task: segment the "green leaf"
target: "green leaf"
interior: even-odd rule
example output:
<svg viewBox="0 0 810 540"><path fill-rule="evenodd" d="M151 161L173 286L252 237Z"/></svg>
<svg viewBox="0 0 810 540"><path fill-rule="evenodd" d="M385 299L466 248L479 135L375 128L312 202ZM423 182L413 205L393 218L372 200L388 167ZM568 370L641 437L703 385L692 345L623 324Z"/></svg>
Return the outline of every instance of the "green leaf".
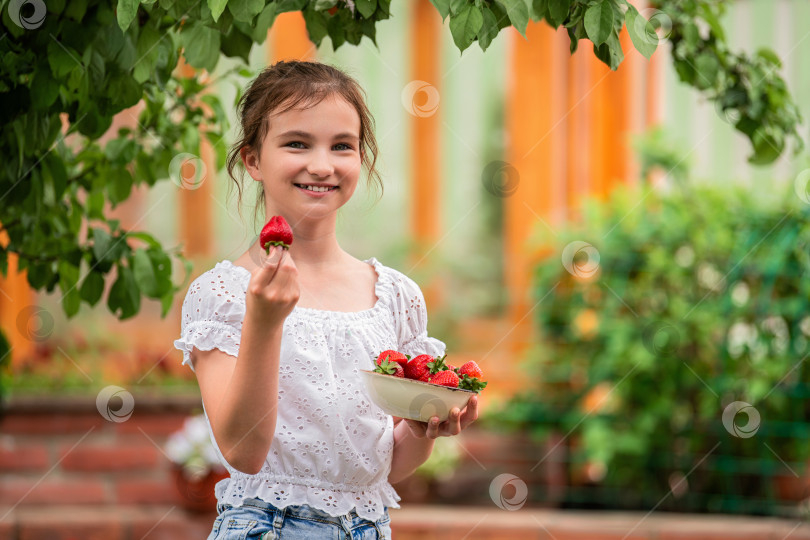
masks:
<svg viewBox="0 0 810 540"><path fill-rule="evenodd" d="M482 27L478 35L478 42L480 47L484 52L489 47L492 41L500 31L496 17L488 7L482 8L483 22Z"/></svg>
<svg viewBox="0 0 810 540"><path fill-rule="evenodd" d="M52 153L49 153L44 160L43 163L47 172L47 177L50 181L53 191L54 203L61 201L67 187L67 173L63 160Z"/></svg>
<svg viewBox="0 0 810 540"><path fill-rule="evenodd" d="M253 39L240 31L236 26L232 26L230 30L227 34L222 36L221 49L223 54L230 57L238 57L243 59L245 63L249 63L249 55L253 45ZM219 117L224 119L224 116Z"/></svg>
<svg viewBox="0 0 810 540"><path fill-rule="evenodd" d="M207 0L207 4L211 12L212 18L216 23L223 12L229 0Z"/></svg>
<svg viewBox="0 0 810 540"><path fill-rule="evenodd" d="M606 41L613 30L613 10L608 0L604 0L601 2L590 6L585 13L584 18L585 29L590 40L596 45L600 45Z"/></svg>
<svg viewBox="0 0 810 540"><path fill-rule="evenodd" d="M89 193L87 196L85 205L87 217L91 219L104 219L103 213L104 199L104 191L97 189Z"/></svg>
<svg viewBox="0 0 810 540"><path fill-rule="evenodd" d="M77 68L82 68L78 55L75 50L69 46L52 39L48 44L47 49L47 59L53 75L56 79L61 79L71 73L77 71Z"/></svg>
<svg viewBox="0 0 810 540"><path fill-rule="evenodd" d="M91 270L86 276L79 291L80 298L92 307L99 301L103 293L105 284L102 274Z"/></svg>
<svg viewBox="0 0 810 540"><path fill-rule="evenodd" d="M307 8L303 12L306 28L310 39L316 46L320 46L320 44L323 39L328 33L327 25L328 23L326 16L321 12L316 11L311 8Z"/></svg>
<svg viewBox="0 0 810 540"><path fill-rule="evenodd" d="M125 167L114 167L110 172L106 186L108 193L109 199L113 208L128 198L131 192L133 181L131 174Z"/></svg>
<svg viewBox="0 0 810 540"><path fill-rule="evenodd" d="M629 7L625 16L626 26L630 37L636 49L645 57L649 59L656 50L658 42L658 36L653 27L637 10L634 6L628 3Z"/></svg>
<svg viewBox="0 0 810 540"><path fill-rule="evenodd" d="M534 21L539 21L546 17L548 10L549 4L549 0L532 0L531 5L530 17Z"/></svg>
<svg viewBox="0 0 810 540"><path fill-rule="evenodd" d="M697 73L694 83L697 88L702 89L707 89L714 86L720 66L716 58L711 53L702 53L696 58L694 62Z"/></svg>
<svg viewBox="0 0 810 540"><path fill-rule="evenodd" d="M757 50L756 55L762 58L771 64L779 68L783 67L780 59L776 53L772 49L763 47Z"/></svg>
<svg viewBox="0 0 810 540"><path fill-rule="evenodd" d="M456 15L465 9L470 4L468 0L450 0L450 15Z"/></svg>
<svg viewBox="0 0 810 540"><path fill-rule="evenodd" d="M60 85L53 77L47 66L41 63L31 80L30 92L31 102L31 106L36 109L48 109L55 101L58 96Z"/></svg>
<svg viewBox="0 0 810 540"><path fill-rule="evenodd" d="M81 22L86 12L88 1L86 0L72 0L67 3L65 10L63 11L63 15L78 22ZM135 12L137 12L138 1L134 0L135 4Z"/></svg>
<svg viewBox="0 0 810 540"><path fill-rule="evenodd" d="M260 13L261 13L265 6L264 0L229 0L227 6L236 21L251 23L254 17ZM277 12L282 12L280 5L284 3L282 1L277 9Z"/></svg>
<svg viewBox="0 0 810 540"><path fill-rule="evenodd" d="M344 11L339 11L336 15L330 18L327 23L327 27L333 50L337 50L346 40L346 27L354 22L351 18L351 14Z"/></svg>
<svg viewBox="0 0 810 540"><path fill-rule="evenodd" d="M434 5L441 16L443 22L450 13L450 0L430 0L433 5Z"/></svg>
<svg viewBox="0 0 810 540"><path fill-rule="evenodd" d="M566 20L570 7L570 0L548 0L548 14L551 18L550 22L555 29Z"/></svg>
<svg viewBox="0 0 810 540"><path fill-rule="evenodd" d="M58 264L59 280L59 286L63 295L62 300L62 306L65 313L68 318L72 317L78 312L80 305L80 297L79 292L76 286L79 276L79 268L65 259L61 259Z"/></svg>
<svg viewBox="0 0 810 540"><path fill-rule="evenodd" d="M133 316L137 313L140 307L140 293L131 269L118 262L116 265L118 276L110 291L107 304L110 311L122 321Z"/></svg>
<svg viewBox="0 0 810 540"><path fill-rule="evenodd" d="M760 127L755 130L751 139L754 149L754 155L748 158L749 163L760 165L766 165L776 160L782 152L784 148L784 138L773 131L764 127Z"/></svg>
<svg viewBox="0 0 810 540"><path fill-rule="evenodd" d="M213 71L217 63L220 53L220 36L219 32L200 23L193 22L190 24L186 25L180 35L180 41L181 45L184 49L184 55L189 64L194 67L208 70L209 72Z"/></svg>
<svg viewBox="0 0 810 540"><path fill-rule="evenodd" d="M280 13L303 10L307 4L308 0L277 0L277 5L276 12Z"/></svg>
<svg viewBox="0 0 810 540"><path fill-rule="evenodd" d="M495 18L497 22L497 26L499 31L512 25L507 12L504 6L500 3L496 1L492 1L488 6L489 10L491 11Z"/></svg>
<svg viewBox="0 0 810 540"><path fill-rule="evenodd" d="M145 249L135 250L133 257L133 271L136 282L139 288L145 296L152 298L159 298L160 295L156 294L157 290L157 281L154 268L152 266L152 262Z"/></svg>
<svg viewBox="0 0 810 540"><path fill-rule="evenodd" d="M118 24L122 31L126 31L136 16L139 4L139 0L118 0L116 15Z"/></svg>
<svg viewBox="0 0 810 540"><path fill-rule="evenodd" d="M480 8L469 4L456 15L451 15L449 24L452 36L457 47L462 52L470 45L483 25L483 16Z"/></svg>
<svg viewBox="0 0 810 540"><path fill-rule="evenodd" d="M376 10L377 6L377 0L355 0L355 5L356 9L363 17L367 19L371 18Z"/></svg>
<svg viewBox="0 0 810 540"><path fill-rule="evenodd" d="M337 5L338 0L316 0L313 8L317 11L326 11Z"/></svg>
<svg viewBox="0 0 810 540"><path fill-rule="evenodd" d="M526 31L529 18L529 10L524 0L495 0L504 7L512 24L525 39L526 37Z"/></svg>
<svg viewBox="0 0 810 540"><path fill-rule="evenodd" d="M105 230L101 228L93 228L92 231L93 249L93 253L96 260L101 261L105 260L110 252L113 240L109 233Z"/></svg>
<svg viewBox="0 0 810 540"><path fill-rule="evenodd" d="M268 31L273 24L277 13L277 7L275 3L268 3L259 15L252 31L251 37L255 43L256 42L262 44L267 37Z"/></svg>
<svg viewBox="0 0 810 540"><path fill-rule="evenodd" d="M726 42L726 37L723 28L716 16L712 10L712 6L701 4L699 4L701 15L705 21L709 24L712 33L719 41Z"/></svg>
<svg viewBox="0 0 810 540"><path fill-rule="evenodd" d="M594 45L594 51L597 57L610 67L610 69L615 71L623 60L624 56L619 38L617 32L613 31L606 42L598 46Z"/></svg>

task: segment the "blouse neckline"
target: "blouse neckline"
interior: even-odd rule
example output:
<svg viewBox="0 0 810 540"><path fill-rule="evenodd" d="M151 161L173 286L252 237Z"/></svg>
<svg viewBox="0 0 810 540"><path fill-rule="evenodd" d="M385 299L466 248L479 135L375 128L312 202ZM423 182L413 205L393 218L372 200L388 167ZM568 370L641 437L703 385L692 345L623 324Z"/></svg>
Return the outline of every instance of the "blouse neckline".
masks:
<svg viewBox="0 0 810 540"><path fill-rule="evenodd" d="M361 320L372 319L378 316L383 309L384 287L384 278L385 274L381 264L376 258L372 257L363 261L372 266L377 274L377 279L374 287L377 300L374 306L365 310L353 312L323 310L315 308L308 308L295 306L290 314L291 317L296 315L301 316L305 316L311 319L322 319ZM224 259L217 263L216 267L220 266L234 270L249 279L252 275L249 270L241 266L233 264L229 259Z"/></svg>

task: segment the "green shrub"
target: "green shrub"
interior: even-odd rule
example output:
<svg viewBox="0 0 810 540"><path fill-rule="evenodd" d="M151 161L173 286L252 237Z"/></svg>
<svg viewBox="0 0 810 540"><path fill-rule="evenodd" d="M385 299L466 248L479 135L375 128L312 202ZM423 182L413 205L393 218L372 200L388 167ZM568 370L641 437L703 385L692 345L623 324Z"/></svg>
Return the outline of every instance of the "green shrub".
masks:
<svg viewBox="0 0 810 540"><path fill-rule="evenodd" d="M552 237L538 237L537 241L555 248L554 254L535 269L532 292L539 304L534 312L540 339L529 351L524 368L536 384L511 400L497 416L508 426L530 430L540 438L553 429L565 435L570 450L567 505L751 513L780 513L783 509L775 493L774 478L803 476L810 453L808 344L810 329L810 206L792 192L765 202L738 189L685 186L666 195L644 187L643 192L620 191L606 203L588 205L581 227L574 225ZM723 423L723 412L735 401L753 406L744 411L727 410L733 423Z"/></svg>

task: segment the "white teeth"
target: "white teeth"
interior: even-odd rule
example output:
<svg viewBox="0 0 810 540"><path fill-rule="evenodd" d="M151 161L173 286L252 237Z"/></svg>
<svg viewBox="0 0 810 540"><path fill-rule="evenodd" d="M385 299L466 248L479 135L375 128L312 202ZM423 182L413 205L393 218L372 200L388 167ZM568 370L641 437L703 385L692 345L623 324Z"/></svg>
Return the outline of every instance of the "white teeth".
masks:
<svg viewBox="0 0 810 540"><path fill-rule="evenodd" d="M300 185L298 186L311 191L322 192L329 191L333 188L326 187L306 186Z"/></svg>

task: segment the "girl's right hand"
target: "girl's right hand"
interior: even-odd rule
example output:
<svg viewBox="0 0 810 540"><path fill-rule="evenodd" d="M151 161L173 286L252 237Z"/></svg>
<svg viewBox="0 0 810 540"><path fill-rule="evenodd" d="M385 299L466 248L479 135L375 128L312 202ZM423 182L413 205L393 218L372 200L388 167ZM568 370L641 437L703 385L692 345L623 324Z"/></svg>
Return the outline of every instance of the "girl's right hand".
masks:
<svg viewBox="0 0 810 540"><path fill-rule="evenodd" d="M246 295L246 315L256 318L264 324L281 329L286 318L293 310L299 299L300 293L297 268L286 250L277 246L272 246L269 255L262 266L252 272Z"/></svg>

